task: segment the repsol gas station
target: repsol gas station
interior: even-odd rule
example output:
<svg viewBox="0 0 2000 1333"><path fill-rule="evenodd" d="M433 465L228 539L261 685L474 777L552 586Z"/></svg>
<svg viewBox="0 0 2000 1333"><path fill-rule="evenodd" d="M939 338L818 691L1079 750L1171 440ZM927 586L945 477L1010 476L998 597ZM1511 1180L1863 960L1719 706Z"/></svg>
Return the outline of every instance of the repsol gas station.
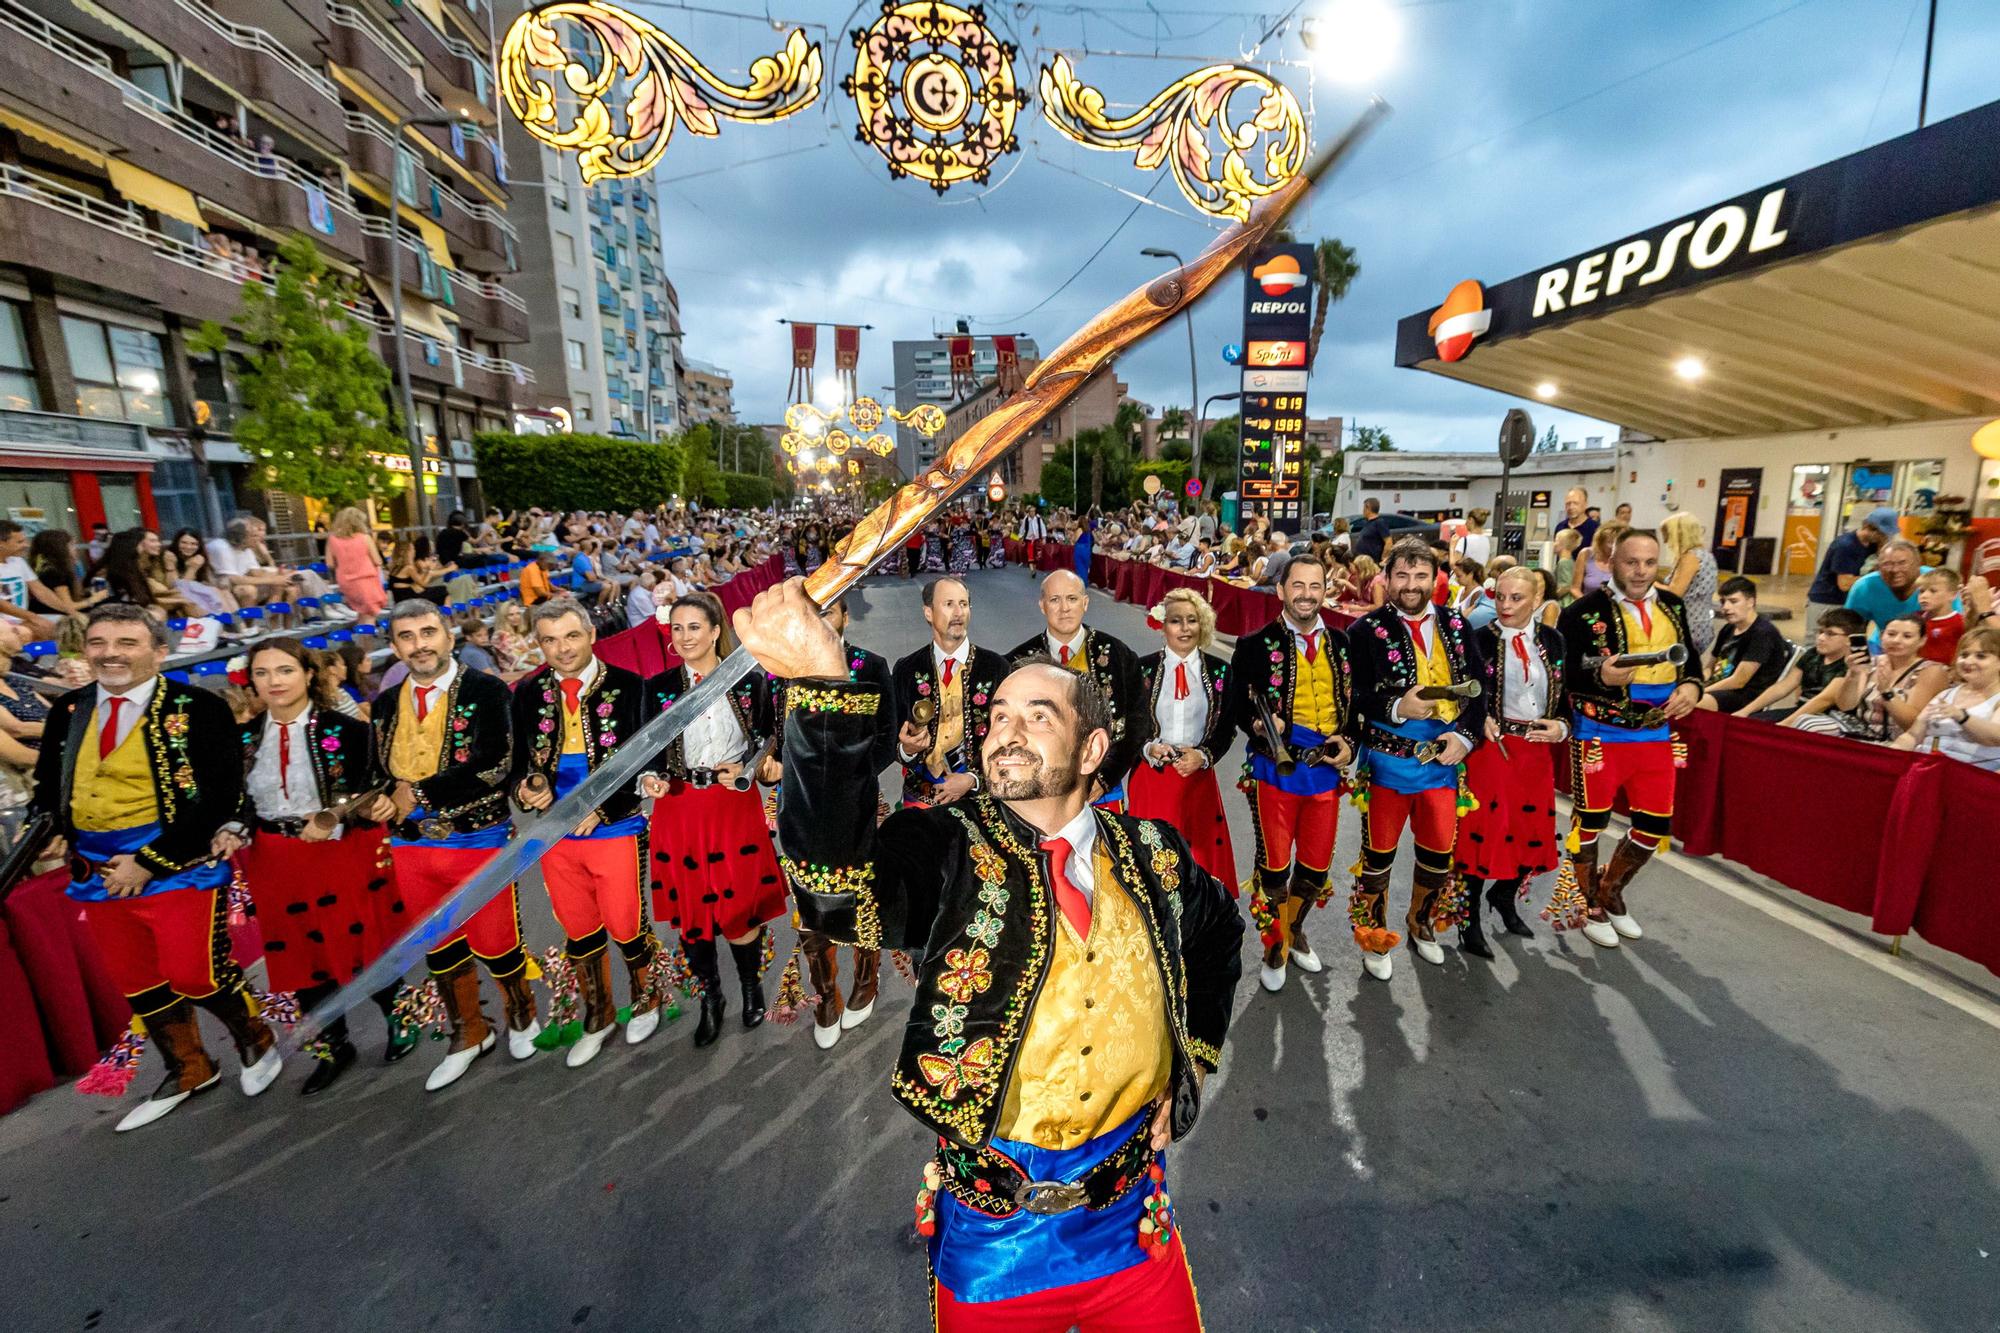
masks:
<svg viewBox="0 0 2000 1333"><path fill-rule="evenodd" d="M1686 510L1703 518L1723 568L1768 575L1811 576L1823 545L1873 507L1893 504L1910 532L1964 570L2000 565L2000 259L2000 102L1995 102L1499 282L1441 273L1440 304L1402 318L1397 329L1396 363L1602 419L1620 426L1614 494L1590 496L1606 515L1625 501L1643 526Z"/></svg>

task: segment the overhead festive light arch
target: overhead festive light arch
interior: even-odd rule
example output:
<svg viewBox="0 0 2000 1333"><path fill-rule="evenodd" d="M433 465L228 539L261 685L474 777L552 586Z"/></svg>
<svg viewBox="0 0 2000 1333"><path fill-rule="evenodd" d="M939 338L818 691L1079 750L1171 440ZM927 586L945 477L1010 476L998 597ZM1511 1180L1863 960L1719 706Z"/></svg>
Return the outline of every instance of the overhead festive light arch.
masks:
<svg viewBox="0 0 2000 1333"><path fill-rule="evenodd" d="M1272 194L1300 172L1307 156L1308 140L1302 109L1292 91L1255 69L1239 65L1214 65L1191 72L1158 93L1132 115L1115 119L1106 115L1104 93L1080 80L1067 58L1059 55L1041 71L1039 84L1044 118L1064 135L1085 146L1106 151L1133 151L1138 169L1156 170L1165 163L1187 201L1210 216L1245 219L1254 200ZM1256 111L1248 118L1231 125L1228 110L1233 99L1245 93L1257 96ZM1218 167L1209 140L1211 128L1226 148ZM1250 156L1262 140L1261 162L1253 166Z"/></svg>
<svg viewBox="0 0 2000 1333"><path fill-rule="evenodd" d="M823 75L821 48L795 27L779 52L753 61L747 86L733 85L713 72L674 38L642 18L601 0L565 0L523 13L508 29L497 60L500 83L509 108L531 135L554 149L577 154L583 181L631 177L650 171L667 148L677 122L703 138L718 134L718 118L748 123L773 122L797 113L819 98ZM576 102L575 118L564 124L560 103L571 96ZM537 70L560 71L562 86L535 74Z"/></svg>
<svg viewBox="0 0 2000 1333"><path fill-rule="evenodd" d="M923 0L882 0L881 15L869 28L852 30L857 63L841 87L853 98L858 115L856 138L882 154L892 177L920 179L941 195L957 184L988 184L996 161L1018 150L1014 120L1030 99L1013 71L1017 47L992 32L984 9Z"/></svg>
<svg viewBox="0 0 2000 1333"><path fill-rule="evenodd" d="M785 415L786 430L778 440L789 471L795 475L812 470L824 475L834 471L853 449L862 449L884 458L895 451L895 439L878 429L887 418L909 426L925 439L933 438L947 424L944 412L934 404L921 404L907 413L885 407L872 397L863 397L844 407L828 411L806 402L790 404ZM859 461L848 459L848 472L859 474ZM840 424L843 420L859 434L854 434Z"/></svg>

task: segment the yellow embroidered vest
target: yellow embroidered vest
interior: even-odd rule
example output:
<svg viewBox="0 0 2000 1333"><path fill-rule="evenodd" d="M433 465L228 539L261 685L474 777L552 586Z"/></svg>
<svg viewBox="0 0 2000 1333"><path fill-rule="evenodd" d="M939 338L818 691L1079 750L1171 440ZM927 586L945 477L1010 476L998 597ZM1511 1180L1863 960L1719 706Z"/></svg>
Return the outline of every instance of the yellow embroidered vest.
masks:
<svg viewBox="0 0 2000 1333"><path fill-rule="evenodd" d="M948 754L964 741L963 691L964 687L963 670L954 664L952 682L947 686L943 684L941 671L934 685L938 714L935 722L936 740L927 758L927 766L933 775L942 776L949 771Z"/></svg>
<svg viewBox="0 0 2000 1333"><path fill-rule="evenodd" d="M99 718L93 704L93 714L76 759L72 803L72 820L78 830L101 832L135 827L160 821L160 814L153 784L151 763L143 735L143 720L134 724L122 742L104 760L99 758Z"/></svg>
<svg viewBox="0 0 2000 1333"><path fill-rule="evenodd" d="M558 710L561 716L563 739L561 752L565 755L586 753L583 719L584 696L579 694L578 707L572 712L558 682L557 689Z"/></svg>
<svg viewBox="0 0 2000 1333"><path fill-rule="evenodd" d="M388 760L390 776L403 781L418 782L436 775L445 733L446 706L449 691L440 689L433 695L425 718L420 723L415 716L413 684L406 680L397 692L397 723Z"/></svg>
<svg viewBox="0 0 2000 1333"><path fill-rule="evenodd" d="M1421 686L1448 685L1452 683L1450 660L1443 639L1441 625L1438 618L1433 616L1426 630L1427 652L1418 656L1415 664L1417 683ZM1436 719L1448 723L1457 719L1461 707L1454 699L1436 702Z"/></svg>
<svg viewBox="0 0 2000 1333"><path fill-rule="evenodd" d="M1054 910L1053 957L1017 1054L1014 1077L995 1129L999 1137L1057 1149L1075 1148L1148 1108L1166 1088L1173 1060L1166 1001L1146 924L1138 906L1117 881L1101 835L1095 849L1091 931L1081 940L1060 912Z"/></svg>
<svg viewBox="0 0 2000 1333"><path fill-rule="evenodd" d="M1293 637L1294 667L1293 722L1327 736L1336 731L1338 717L1335 674L1331 655L1327 650L1326 635L1322 633L1316 646L1315 661L1308 662L1297 638Z"/></svg>
<svg viewBox="0 0 2000 1333"><path fill-rule="evenodd" d="M1650 610L1652 627L1649 633L1630 606L1620 597L1617 602L1623 616L1626 634L1626 651L1635 654L1662 651L1679 641L1676 629L1664 606L1655 601ZM1656 685L1671 684L1677 679L1678 669L1670 663L1638 668L1633 683Z"/></svg>

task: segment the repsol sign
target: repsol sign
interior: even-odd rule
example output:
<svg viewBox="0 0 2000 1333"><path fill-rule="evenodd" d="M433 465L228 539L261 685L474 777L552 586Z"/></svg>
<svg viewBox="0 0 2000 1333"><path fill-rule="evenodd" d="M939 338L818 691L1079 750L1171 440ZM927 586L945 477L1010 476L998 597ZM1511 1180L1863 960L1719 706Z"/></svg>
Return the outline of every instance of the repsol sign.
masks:
<svg viewBox="0 0 2000 1333"><path fill-rule="evenodd" d="M1733 203L1720 206L1702 216L1677 222L1655 234L1636 237L1568 264L1544 271L1535 280L1531 320L1633 294L1680 275L1720 268L1737 257L1759 254L1785 245L1790 236L1786 210L1787 188L1781 187L1767 191L1752 205Z"/></svg>
<svg viewBox="0 0 2000 1333"><path fill-rule="evenodd" d="M1303 300L1252 300L1247 307L1247 314L1254 317L1303 317L1307 312L1307 303Z"/></svg>

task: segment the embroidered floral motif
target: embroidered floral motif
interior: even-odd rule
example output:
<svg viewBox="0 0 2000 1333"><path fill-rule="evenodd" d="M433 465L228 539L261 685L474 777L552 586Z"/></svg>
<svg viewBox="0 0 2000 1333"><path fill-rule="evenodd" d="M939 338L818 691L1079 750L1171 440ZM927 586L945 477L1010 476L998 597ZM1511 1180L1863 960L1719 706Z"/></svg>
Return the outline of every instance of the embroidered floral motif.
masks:
<svg viewBox="0 0 2000 1333"><path fill-rule="evenodd" d="M960 1037L963 1032L964 1022L968 1012L967 1006L960 1004L934 1004L930 1010L934 1021L933 1034L940 1039Z"/></svg>
<svg viewBox="0 0 2000 1333"><path fill-rule="evenodd" d="M1002 931L1003 924L1001 919L994 916L985 909L980 909L966 929L966 934L976 943L991 948L997 945Z"/></svg>
<svg viewBox="0 0 2000 1333"><path fill-rule="evenodd" d="M945 956L946 969L937 979L938 988L957 1002L964 1003L991 987L993 975L989 966L990 956L985 948L958 948L949 951Z"/></svg>
<svg viewBox="0 0 2000 1333"><path fill-rule="evenodd" d="M843 691L796 686L787 692L789 706L793 709L809 712L824 712L866 716L871 716L877 712L880 701L879 693L854 693Z"/></svg>
<svg viewBox="0 0 2000 1333"><path fill-rule="evenodd" d="M992 1085L998 1071L999 1057L993 1038L984 1036L960 1052L949 1055L926 1053L917 1056L918 1069L927 1082L938 1088L938 1095L945 1101L956 1100L962 1091L981 1091Z"/></svg>
<svg viewBox="0 0 2000 1333"><path fill-rule="evenodd" d="M980 895L981 902L991 902L989 891L999 888L998 901L1004 904L1007 895L1004 886L1006 867L1005 859L990 846L980 843L970 848L970 857L975 873L985 886Z"/></svg>
<svg viewBox="0 0 2000 1333"><path fill-rule="evenodd" d="M167 736L177 738L185 736L188 725L187 715L181 712L177 712L169 715L164 719L163 728Z"/></svg>
<svg viewBox="0 0 2000 1333"><path fill-rule="evenodd" d="M852 895L855 900L855 947L865 949L879 949L881 945L881 929L878 904L872 890L873 866L867 864L837 868L820 865L808 866L781 856L780 861L783 872L796 889L829 896Z"/></svg>
<svg viewBox="0 0 2000 1333"><path fill-rule="evenodd" d="M320 748L330 754L336 753L340 748L340 743L334 735L327 735L320 740Z"/></svg>

